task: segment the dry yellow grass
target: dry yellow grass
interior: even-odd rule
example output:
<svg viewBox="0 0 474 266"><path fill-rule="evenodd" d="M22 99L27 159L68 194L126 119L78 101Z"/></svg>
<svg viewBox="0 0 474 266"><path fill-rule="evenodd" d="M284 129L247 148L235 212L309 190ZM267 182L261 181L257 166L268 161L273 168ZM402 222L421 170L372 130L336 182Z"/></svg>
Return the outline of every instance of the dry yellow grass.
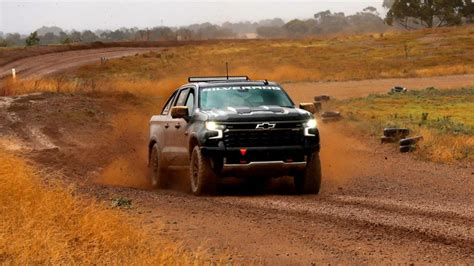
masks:
<svg viewBox="0 0 474 266"><path fill-rule="evenodd" d="M190 75L213 75L225 73L225 62L229 62L231 74L247 74L256 79L270 79L282 82L334 80L352 80L391 77L413 77L470 73L474 73L474 26L390 33L380 35L366 34L299 40L261 40L241 42L216 42L205 45L168 48L161 51L111 61L104 65L87 66L72 76L85 79L110 77L133 81L172 79L181 79Z"/></svg>
<svg viewBox="0 0 474 266"><path fill-rule="evenodd" d="M104 64L97 64L83 67L64 76L38 82L30 81L26 83L19 82L8 90L7 95L16 94L33 91L123 90L135 93L142 93L160 95L185 82L187 77L193 75L225 75L225 62L229 62L231 75L248 75L254 79L269 79L283 82L337 80L337 81L381 78L426 77L444 75L474 73L474 26L458 27L378 34L335 36L298 40L215 41L183 46L163 48L160 52L152 52L145 54L111 60Z"/></svg>
<svg viewBox="0 0 474 266"><path fill-rule="evenodd" d="M421 129L416 132L424 137L424 141L419 144L420 149L417 152L419 156L426 158L432 161L444 163L453 163L461 161L466 162L474 163L474 136L441 134L433 130L425 129Z"/></svg>
<svg viewBox="0 0 474 266"><path fill-rule="evenodd" d="M162 240L145 227L137 227L133 220L121 211L109 208L95 201L79 196L73 196L71 190L65 190L62 186L50 184L46 187L39 177L37 172L22 159L0 151L0 220L0 264L108 264L119 265L193 264L197 263L198 259L182 252L178 246Z"/></svg>

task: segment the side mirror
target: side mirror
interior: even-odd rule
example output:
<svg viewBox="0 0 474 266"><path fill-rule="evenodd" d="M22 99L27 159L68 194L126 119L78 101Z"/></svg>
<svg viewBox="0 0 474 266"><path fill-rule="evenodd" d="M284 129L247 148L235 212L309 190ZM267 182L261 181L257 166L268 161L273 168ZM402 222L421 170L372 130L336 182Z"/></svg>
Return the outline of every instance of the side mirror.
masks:
<svg viewBox="0 0 474 266"><path fill-rule="evenodd" d="M316 108L314 104L312 103L301 103L299 107L299 108L307 111L313 114L316 113Z"/></svg>
<svg viewBox="0 0 474 266"><path fill-rule="evenodd" d="M188 108L187 106L175 106L171 108L171 117L174 119L185 118L189 117L189 113Z"/></svg>

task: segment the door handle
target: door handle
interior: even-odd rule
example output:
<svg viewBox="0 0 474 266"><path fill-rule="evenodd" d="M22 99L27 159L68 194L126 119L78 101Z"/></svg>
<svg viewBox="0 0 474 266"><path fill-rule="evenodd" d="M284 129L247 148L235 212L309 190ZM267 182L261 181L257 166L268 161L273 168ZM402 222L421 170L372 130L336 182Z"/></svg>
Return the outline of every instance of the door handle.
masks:
<svg viewBox="0 0 474 266"><path fill-rule="evenodd" d="M180 128L181 127L180 123L176 123L178 124L175 124L175 128Z"/></svg>
<svg viewBox="0 0 474 266"><path fill-rule="evenodd" d="M167 122L164 126L165 128L169 128L169 124Z"/></svg>

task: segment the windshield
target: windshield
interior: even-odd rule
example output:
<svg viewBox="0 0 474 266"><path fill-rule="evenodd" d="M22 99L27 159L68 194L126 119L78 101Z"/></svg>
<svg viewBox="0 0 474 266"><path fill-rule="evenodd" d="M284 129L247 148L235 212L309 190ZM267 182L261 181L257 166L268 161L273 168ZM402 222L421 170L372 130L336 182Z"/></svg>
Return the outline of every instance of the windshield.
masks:
<svg viewBox="0 0 474 266"><path fill-rule="evenodd" d="M222 109L228 107L232 107L236 108L241 107L277 106L284 107L293 107L293 103L281 87L277 86L235 86L231 87L218 87L202 88L200 95L200 108L204 110L217 109Z"/></svg>

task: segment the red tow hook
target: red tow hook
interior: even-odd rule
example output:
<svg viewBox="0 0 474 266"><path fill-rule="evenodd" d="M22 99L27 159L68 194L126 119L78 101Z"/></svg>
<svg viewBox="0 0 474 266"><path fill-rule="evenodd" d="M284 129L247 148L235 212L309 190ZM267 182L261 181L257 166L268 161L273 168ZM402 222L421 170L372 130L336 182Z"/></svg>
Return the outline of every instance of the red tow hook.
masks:
<svg viewBox="0 0 474 266"><path fill-rule="evenodd" d="M241 147L240 152L243 158L246 154L247 152L247 149L243 148L242 149ZM240 164L246 164L247 162L246 160L242 159L240 160Z"/></svg>

